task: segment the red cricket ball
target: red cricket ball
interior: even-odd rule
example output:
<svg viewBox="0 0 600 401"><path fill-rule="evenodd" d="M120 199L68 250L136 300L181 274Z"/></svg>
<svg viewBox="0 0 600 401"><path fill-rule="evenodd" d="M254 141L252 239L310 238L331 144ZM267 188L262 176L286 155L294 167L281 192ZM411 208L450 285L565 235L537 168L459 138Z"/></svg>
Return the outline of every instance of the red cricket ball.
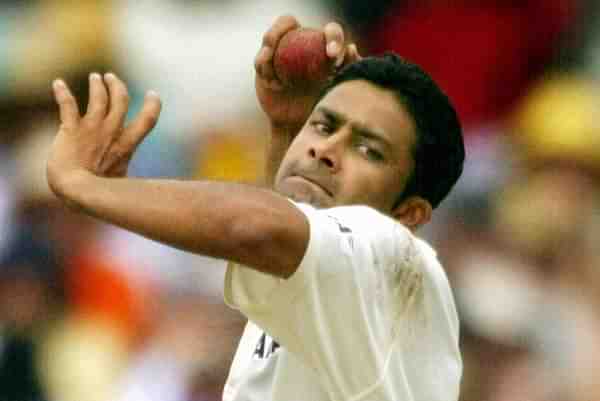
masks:
<svg viewBox="0 0 600 401"><path fill-rule="evenodd" d="M326 40L324 32L310 28L298 28L287 33L282 37L275 51L274 58L274 65L275 73L283 84L294 87L307 87L316 86L326 80L330 75L333 70L333 61L326 55Z"/></svg>

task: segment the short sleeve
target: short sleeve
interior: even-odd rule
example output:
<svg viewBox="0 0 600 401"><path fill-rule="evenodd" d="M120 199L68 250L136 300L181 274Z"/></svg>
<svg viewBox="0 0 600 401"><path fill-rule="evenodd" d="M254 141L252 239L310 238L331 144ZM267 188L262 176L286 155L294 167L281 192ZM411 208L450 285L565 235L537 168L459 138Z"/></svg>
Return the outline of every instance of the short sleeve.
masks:
<svg viewBox="0 0 600 401"><path fill-rule="evenodd" d="M318 210L305 204L295 204L307 217L310 227L310 238L306 252L296 272L289 279L281 279L233 264L228 265L225 282L225 300L231 306L238 309L282 345L317 372L332 396L349 398L363 391L377 381L387 362L387 356L394 340L393 328L397 315L392 309L402 307L390 301L393 291L390 286L412 253L413 241L409 231L389 217L365 206L348 206ZM361 361L362 368L356 367L356 361Z"/></svg>

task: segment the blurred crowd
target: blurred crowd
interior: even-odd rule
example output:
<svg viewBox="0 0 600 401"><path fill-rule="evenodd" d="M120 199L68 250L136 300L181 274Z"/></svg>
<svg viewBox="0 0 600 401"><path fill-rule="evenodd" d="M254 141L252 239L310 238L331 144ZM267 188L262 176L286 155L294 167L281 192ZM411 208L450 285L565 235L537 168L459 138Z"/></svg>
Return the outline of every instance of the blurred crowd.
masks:
<svg viewBox="0 0 600 401"><path fill-rule="evenodd" d="M220 262L178 251L67 210L49 193L44 174L46 155L59 122L49 85L56 76L66 78L85 108L87 73L114 71L128 83L135 114L146 89L158 90L164 102L161 121L136 154L130 173L135 176L201 178L261 184L267 126L254 97L253 59L263 33L279 14L295 14L303 24L318 27L333 19L341 22L364 56L392 50L425 67L454 101L464 126L467 151L465 171L453 193L434 214L433 221L419 233L435 246L450 278L462 322L461 339L465 370L460 401L600 401L600 313L600 125L600 24L600 6L591 0L119 0L0 2L0 401L216 401L226 370L204 369L216 355L235 346L237 329L243 321L223 312Z"/></svg>

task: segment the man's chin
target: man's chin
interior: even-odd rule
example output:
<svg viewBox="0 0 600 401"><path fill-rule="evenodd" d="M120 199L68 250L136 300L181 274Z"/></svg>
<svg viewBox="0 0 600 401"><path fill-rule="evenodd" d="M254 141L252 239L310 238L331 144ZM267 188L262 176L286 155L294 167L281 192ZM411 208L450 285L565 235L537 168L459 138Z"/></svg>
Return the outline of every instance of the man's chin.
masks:
<svg viewBox="0 0 600 401"><path fill-rule="evenodd" d="M309 204L317 208L325 208L333 206L333 200L324 194L318 192L309 187L305 186L288 185L284 184L276 187L276 191L282 195L287 197L296 202Z"/></svg>
<svg viewBox="0 0 600 401"><path fill-rule="evenodd" d="M294 201L300 203L305 203L310 205L316 208L325 208L330 206L324 202L316 197L296 194L292 194L288 196L288 197Z"/></svg>

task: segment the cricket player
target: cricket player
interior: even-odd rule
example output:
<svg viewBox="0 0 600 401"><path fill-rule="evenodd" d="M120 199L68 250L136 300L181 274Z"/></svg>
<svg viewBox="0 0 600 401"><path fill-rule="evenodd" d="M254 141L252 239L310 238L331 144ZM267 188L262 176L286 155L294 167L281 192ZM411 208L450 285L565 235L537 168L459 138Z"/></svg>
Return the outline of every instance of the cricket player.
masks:
<svg viewBox="0 0 600 401"><path fill-rule="evenodd" d="M223 401L456 401L463 367L459 350L459 323L448 280L434 250L414 233L416 229L430 220L433 210L444 199L462 173L464 150L460 124L449 100L427 74L418 67L394 55L360 58L354 45L346 45L342 27L334 22L325 26L328 56L341 68L321 91L302 92L282 84L274 74L273 53L283 34L300 26L293 16L280 17L266 33L255 62L257 96L271 124L268 164L274 190L233 183L126 178L127 166L138 144L150 132L160 113L159 95L149 91L139 115L125 126L128 98L126 86L115 74L91 74L89 103L85 115L79 113L77 102L64 82L58 79L52 84L62 120L47 165L48 182L54 193L73 209L175 247L226 261L225 301L248 318L225 384Z"/></svg>

